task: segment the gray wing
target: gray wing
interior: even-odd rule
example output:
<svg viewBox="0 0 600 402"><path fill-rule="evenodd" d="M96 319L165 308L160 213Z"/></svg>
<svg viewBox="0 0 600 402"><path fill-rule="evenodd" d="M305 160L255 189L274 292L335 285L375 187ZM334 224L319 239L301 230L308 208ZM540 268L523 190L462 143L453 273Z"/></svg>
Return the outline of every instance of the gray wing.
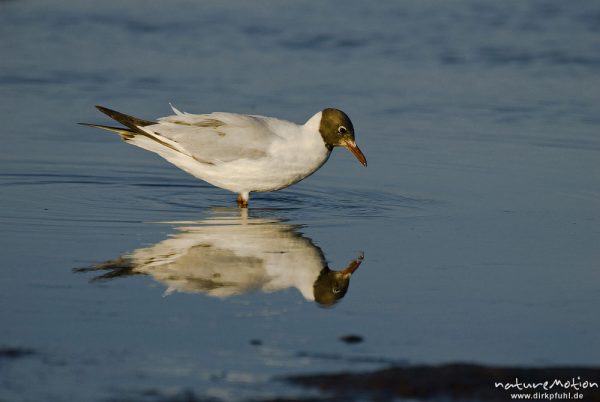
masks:
<svg viewBox="0 0 600 402"><path fill-rule="evenodd" d="M176 143L179 147L199 161L214 164L241 159L258 159L264 157L273 141L277 140L277 135L270 129L268 124L262 118L237 114L219 112L199 115L184 113L174 110L179 114L162 118L155 124L145 126L143 130L149 130Z"/></svg>

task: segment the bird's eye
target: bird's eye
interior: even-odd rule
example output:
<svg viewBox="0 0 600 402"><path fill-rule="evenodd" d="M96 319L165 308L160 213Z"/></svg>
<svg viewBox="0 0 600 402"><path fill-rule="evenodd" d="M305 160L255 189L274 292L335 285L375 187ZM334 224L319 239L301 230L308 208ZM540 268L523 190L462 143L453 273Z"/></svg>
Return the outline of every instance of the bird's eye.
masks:
<svg viewBox="0 0 600 402"><path fill-rule="evenodd" d="M346 133L347 131L346 127L342 126L339 126L338 129L338 134L342 135Z"/></svg>
<svg viewBox="0 0 600 402"><path fill-rule="evenodd" d="M335 285L332 289L332 292L335 294L337 294L341 292L341 288L336 286Z"/></svg>

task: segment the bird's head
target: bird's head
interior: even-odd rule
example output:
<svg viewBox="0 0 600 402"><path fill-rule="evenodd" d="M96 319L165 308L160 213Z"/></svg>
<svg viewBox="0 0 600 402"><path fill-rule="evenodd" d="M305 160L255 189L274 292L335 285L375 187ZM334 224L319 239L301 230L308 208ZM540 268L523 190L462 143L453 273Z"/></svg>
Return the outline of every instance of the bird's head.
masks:
<svg viewBox="0 0 600 402"><path fill-rule="evenodd" d="M327 108L322 110L319 131L327 147L332 148L336 146L341 146L347 148L359 161L363 166L367 167L367 162L365 156L356 144L353 124L349 118L343 111L332 108Z"/></svg>
<svg viewBox="0 0 600 402"><path fill-rule="evenodd" d="M334 271L326 267L322 269L317 279L313 285L313 289L315 300L321 307L328 307L332 306L345 296L349 286L351 276L358 268L362 262L364 256L362 253L359 257L351 262L346 268L340 271Z"/></svg>

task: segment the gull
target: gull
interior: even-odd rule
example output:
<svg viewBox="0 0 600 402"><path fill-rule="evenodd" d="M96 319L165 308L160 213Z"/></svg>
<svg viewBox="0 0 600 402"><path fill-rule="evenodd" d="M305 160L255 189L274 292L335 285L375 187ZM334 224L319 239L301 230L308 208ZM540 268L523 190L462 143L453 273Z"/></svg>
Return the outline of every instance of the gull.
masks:
<svg viewBox="0 0 600 402"><path fill-rule="evenodd" d="M237 202L239 207L246 209L251 192L266 192L280 190L298 182L314 173L327 161L334 147L343 147L351 151L361 164L366 167L367 163L365 156L356 144L353 123L343 111L333 108L326 108L315 114L305 124L298 124L277 118L224 112L215 112L208 114L194 114L182 112L170 105L175 114L150 121L131 116L100 106L95 107L125 127L118 127L86 123L80 124L115 132L126 142L157 154L186 172L217 187L237 193Z"/></svg>
<svg viewBox="0 0 600 402"><path fill-rule="evenodd" d="M351 278L364 259L362 252L343 269L335 271L329 267L323 252L312 240L300 233L298 225L286 223L281 219L252 218L247 216L247 209L241 209L240 217L233 214L196 221L180 222L170 222L178 225L177 232L156 244L138 249L114 259L88 267L75 269L76 272L87 272L102 273L93 280L105 280L136 275L147 275L166 286L165 296L177 292L201 294L222 299L254 292L271 293L288 289L297 289L306 300L314 302L323 307L333 306L345 296L348 290Z"/></svg>

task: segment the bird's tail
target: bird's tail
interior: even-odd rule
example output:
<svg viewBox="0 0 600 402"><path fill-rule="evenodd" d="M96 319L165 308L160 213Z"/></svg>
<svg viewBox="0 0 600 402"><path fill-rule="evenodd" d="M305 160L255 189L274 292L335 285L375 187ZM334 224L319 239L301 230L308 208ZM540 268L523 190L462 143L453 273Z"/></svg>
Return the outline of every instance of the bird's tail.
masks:
<svg viewBox="0 0 600 402"><path fill-rule="evenodd" d="M144 120L139 118L124 114L120 112L101 106L96 105L96 108L103 113L125 126L134 131L140 131L140 127L157 124L156 122L152 121Z"/></svg>
<svg viewBox="0 0 600 402"><path fill-rule="evenodd" d="M84 125L99 128L119 133L122 137L125 135L130 136L134 134L148 134L141 127L157 124L157 122L145 120L122 113L105 107L96 105L96 108L100 111L126 127L127 128L122 128L109 126L84 123L78 123Z"/></svg>
<svg viewBox="0 0 600 402"><path fill-rule="evenodd" d="M131 144L158 154L166 159L179 166L179 165L173 161L183 156L194 158L189 153L176 142L153 131L149 126L158 124L157 122L145 120L124 114L120 112L100 106L95 106L99 110L126 127L116 127L104 125L85 123L78 123L83 125L102 129L118 133L123 140Z"/></svg>
<svg viewBox="0 0 600 402"><path fill-rule="evenodd" d="M115 127L103 125L86 123L78 123L78 124L86 126L98 128L118 133L123 140L128 140L132 139L135 135L134 131L127 128L119 127Z"/></svg>
<svg viewBox="0 0 600 402"><path fill-rule="evenodd" d="M135 270L136 267L131 258L127 256L122 256L114 260L110 260L103 263L97 264L90 266L78 268L74 268L72 272L81 273L100 273L99 275L91 279L91 281L101 281L113 279L119 277L123 277L135 275L140 275Z"/></svg>

